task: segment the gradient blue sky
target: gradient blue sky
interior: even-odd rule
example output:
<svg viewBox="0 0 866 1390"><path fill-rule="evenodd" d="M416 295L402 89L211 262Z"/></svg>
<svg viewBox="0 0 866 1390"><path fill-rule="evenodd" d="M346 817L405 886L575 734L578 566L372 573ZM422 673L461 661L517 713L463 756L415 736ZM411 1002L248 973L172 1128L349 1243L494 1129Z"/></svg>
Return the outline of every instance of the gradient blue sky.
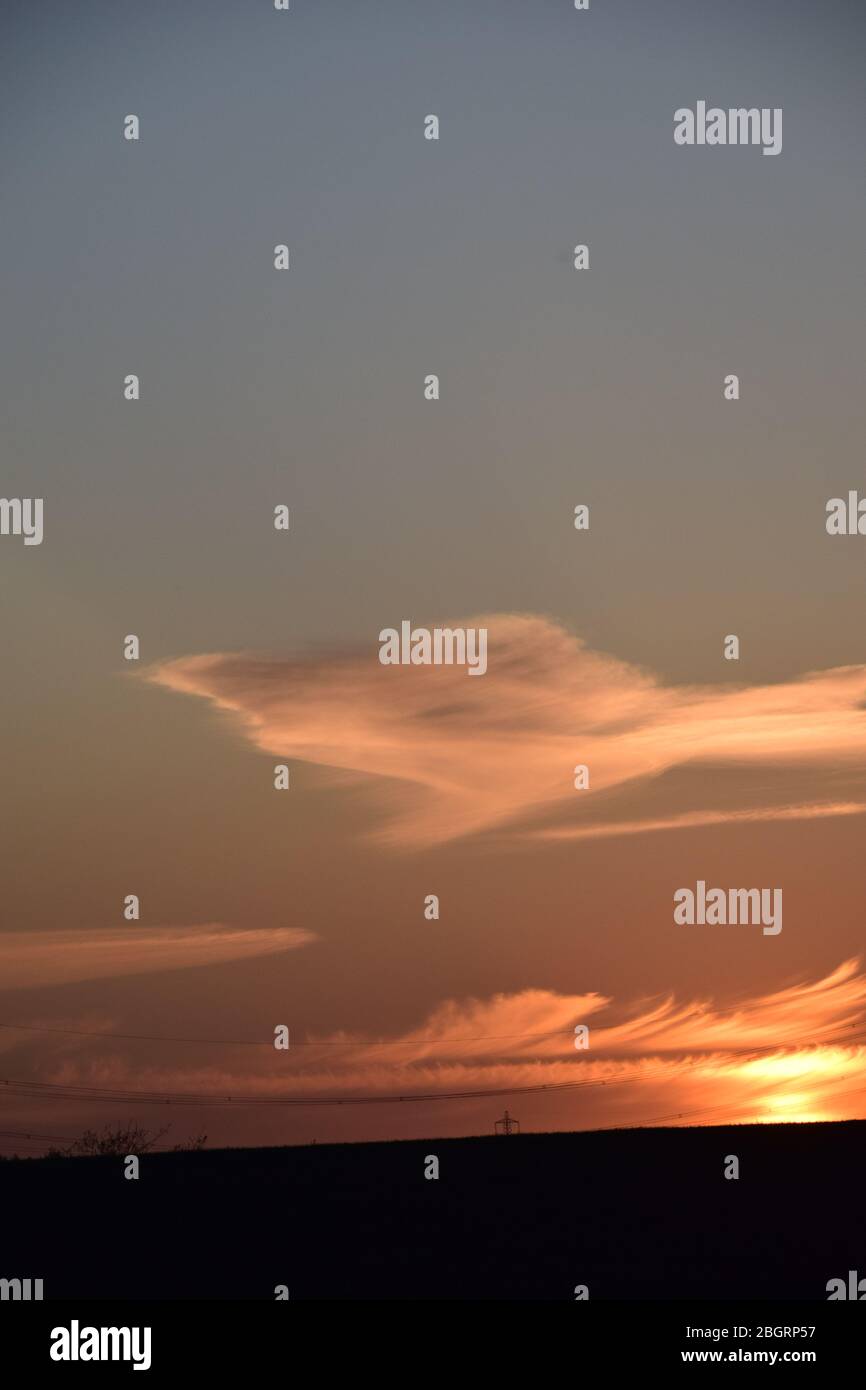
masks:
<svg viewBox="0 0 866 1390"><path fill-rule="evenodd" d="M123 634L138 632L147 665L210 651L316 652L323 662L374 649L382 626L491 614L534 613L669 684L764 684L863 662L865 540L826 537L825 500L864 485L863 66L866 11L855 3L594 1L585 15L565 3L295 3L287 16L261 1L3 5L0 95L3 494L45 497L45 544L35 549L0 540L3 764L4 924L9 933L114 928L123 894L140 891L150 925L314 931L318 944L262 958L9 993L7 1015L232 1036L274 1022L376 1035L417 1026L444 1001L539 989L633 1001L665 991L737 1000L827 974L862 950L862 817L702 829L577 844L449 844L399 854L364 838L378 819L365 784L335 785L317 768L294 763L291 802L275 806L267 757L226 716L134 677L120 658ZM787 928L779 940L670 937L671 887L712 875L726 883L785 883ZM685 150L673 145L673 110L697 102L784 108L784 152L772 160L751 149ZM775 798L847 800L863 771L860 745L801 784L786 766L746 771L712 795L749 805ZM659 794L671 814L698 801L708 774L681 771ZM438 933L425 930L418 904L434 890L449 904ZM269 519L276 502L292 507L292 533L275 535ZM579 537L571 526L575 502L591 504L592 530ZM744 643L738 666L720 660L726 632ZM45 1076L43 1053L29 1043L17 1063ZM721 399L725 373L741 375L741 402ZM142 401L123 402L125 373L141 375ZM141 143L121 139L127 112L141 116ZM272 270L276 242L292 248L288 275ZM574 243L589 243L591 270L572 270ZM423 401L426 373L441 375L442 400ZM438 144L421 138L427 112L443 123Z"/></svg>

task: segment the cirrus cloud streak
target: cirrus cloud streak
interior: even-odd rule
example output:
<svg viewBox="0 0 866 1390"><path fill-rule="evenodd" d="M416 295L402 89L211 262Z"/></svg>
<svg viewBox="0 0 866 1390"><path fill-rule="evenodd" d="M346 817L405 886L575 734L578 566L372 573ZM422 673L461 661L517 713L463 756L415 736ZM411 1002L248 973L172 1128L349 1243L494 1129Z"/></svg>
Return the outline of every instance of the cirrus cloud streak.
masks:
<svg viewBox="0 0 866 1390"><path fill-rule="evenodd" d="M412 1093L445 1100L451 1093L578 1085L558 1095L523 1097L523 1104L542 1106L538 1127L573 1128L654 1122L725 1123L737 1120L793 1120L847 1118L866 1112L866 1088L860 1084L866 1053L866 974L853 958L821 978L799 982L722 1007L711 1000L640 999L623 1008L600 994L563 995L537 988L480 999L443 1001L417 1028L387 1039L333 1032L279 1054L265 1038L260 1051L245 1051L242 1066L228 1048L205 1064L175 1058L162 1063L123 1052L124 1044L109 1032L38 1069L39 1080L56 1084L233 1096L241 1106L244 1098L390 1098ZM575 1050L574 1025L589 1020L590 1049ZM23 1038L19 1045L22 1062L33 1046Z"/></svg>
<svg viewBox="0 0 866 1390"><path fill-rule="evenodd" d="M81 981L219 964L245 958L269 955L299 948L317 939L314 934L302 929L287 928L237 929L218 924L144 927L131 925L82 931L72 929L0 932L0 986L3 990L69 984Z"/></svg>
<svg viewBox="0 0 866 1390"><path fill-rule="evenodd" d="M505 614L476 617L453 625L488 628L488 673L472 680L461 666L383 667L377 660L378 647L313 656L266 657L244 652L181 657L150 668L145 677L162 688L203 698L231 716L250 743L267 753L370 779L388 811L375 832L381 841L408 849L497 828L552 838L578 838L752 819L782 819L862 813L866 804L866 690L866 665L837 668L769 686L667 686L646 669L589 649L583 641L543 617ZM802 782L768 804L757 804L746 780L727 794L726 805L698 805L674 816L650 805L617 818L615 794L625 786L647 792L663 774L706 765L731 771L770 767ZM858 781L856 795L814 797L815 774ZM591 792L575 793L572 770L578 762L590 768ZM566 814L568 825L544 826L544 819Z"/></svg>

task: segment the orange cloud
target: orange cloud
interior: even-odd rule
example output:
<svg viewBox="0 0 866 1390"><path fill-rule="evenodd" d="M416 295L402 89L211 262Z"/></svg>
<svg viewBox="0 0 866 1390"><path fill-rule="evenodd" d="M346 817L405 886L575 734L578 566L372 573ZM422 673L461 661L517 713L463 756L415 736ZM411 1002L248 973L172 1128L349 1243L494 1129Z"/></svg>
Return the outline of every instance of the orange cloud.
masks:
<svg viewBox="0 0 866 1390"><path fill-rule="evenodd" d="M838 668L769 687L663 686L652 673L590 649L555 623L536 616L495 615L462 621L459 626L488 628L488 671L474 680L460 666L382 667L375 639L365 651L333 653L327 657L261 657L245 653L190 656L160 664L145 674L150 681L171 690L201 696L232 716L253 745L264 752L374 779L394 814L378 831L380 840L405 847L426 845L505 825L521 833L571 837L631 833L748 818L769 819L859 813L866 809L866 794L815 799L814 774L866 773L866 665ZM617 820L613 796L627 784L647 790L661 774L701 764L732 768L770 767L813 780L767 805L756 805L744 787L733 793L734 804L695 807L674 817L651 807ZM575 792L572 771L577 763L590 767L591 791ZM569 826L531 828L530 822L567 812Z"/></svg>
<svg viewBox="0 0 866 1390"><path fill-rule="evenodd" d="M47 1080L54 1084L194 1093L251 1100L376 1097L383 1101L421 1094L433 1099L468 1094L470 1104L478 1092L503 1091L508 1104L523 1087L533 1094L544 1086L544 1128L575 1128L663 1121L703 1124L745 1120L837 1118L862 1112L866 1087L858 1086L866 1059L866 976L853 959L821 979L796 984L722 1008L705 1000L677 1003L673 998L632 1003L619 1021L605 1022L602 1016L613 1011L613 1001L596 994L565 996L543 990L442 1004L419 1027L391 1039L332 1033L280 1054L267 1042L237 1065L227 1049L219 1060L200 1065L128 1062L110 1036L92 1040L93 1055L76 1054L52 1065ZM574 1049L574 1025L590 1021L589 1050Z"/></svg>
<svg viewBox="0 0 866 1390"><path fill-rule="evenodd" d="M299 929L263 929L239 930L216 924L176 927L143 927L131 925L119 928L103 928L90 931L52 930L0 933L0 986L3 990L64 984L95 979L217 964L246 957L266 955L298 948L316 939L313 933Z"/></svg>

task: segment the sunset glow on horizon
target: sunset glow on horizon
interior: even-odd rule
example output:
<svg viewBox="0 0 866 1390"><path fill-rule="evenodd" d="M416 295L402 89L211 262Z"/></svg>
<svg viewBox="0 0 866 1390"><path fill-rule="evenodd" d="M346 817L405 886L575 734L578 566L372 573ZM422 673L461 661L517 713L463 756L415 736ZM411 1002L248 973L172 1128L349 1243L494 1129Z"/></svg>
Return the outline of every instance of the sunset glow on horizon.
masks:
<svg viewBox="0 0 866 1390"><path fill-rule="evenodd" d="M616 1127L866 1119L866 894L866 478L864 474L862 34L866 10L809 4L557 3L421 7L412 0L317 5L91 0L82 7L12 4L4 14L8 67L0 94L6 142L4 440L0 549L3 903L0 938L0 1157L128 1119L218 1148L492 1134L506 1106L525 1132Z"/></svg>

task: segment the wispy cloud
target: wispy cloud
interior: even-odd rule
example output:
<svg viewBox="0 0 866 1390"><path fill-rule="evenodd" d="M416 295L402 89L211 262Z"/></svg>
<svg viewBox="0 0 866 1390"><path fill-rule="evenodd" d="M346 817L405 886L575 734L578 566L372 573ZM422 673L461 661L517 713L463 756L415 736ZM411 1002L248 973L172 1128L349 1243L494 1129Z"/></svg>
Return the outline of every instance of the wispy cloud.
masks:
<svg viewBox="0 0 866 1390"><path fill-rule="evenodd" d="M812 1119L850 1116L866 1112L866 1087L860 1086L866 1053L861 1034L866 1026L866 978L857 960L849 960L827 975L723 1006L706 999L679 1002L673 997L620 1004L599 994L567 995L532 989L482 1000L444 1001L416 1028L391 1038L339 1033L306 1040L311 1045L278 1053L268 1044L239 1061L227 1051L205 1064L127 1060L110 1036L91 1040L91 1056L79 1049L61 1062L53 1060L46 1079L56 1083L263 1097L430 1095L527 1087L577 1085L577 1089L545 1100L545 1122L552 1128L588 1127L608 1123L641 1123L669 1118L695 1124L742 1119ZM579 1022L590 1025L590 1049L575 1050L573 1029Z"/></svg>
<svg viewBox="0 0 866 1390"><path fill-rule="evenodd" d="M64 930L0 932L0 990L40 987L104 978L218 964L238 959L266 955L296 949L316 939L313 933L299 929L274 928L241 930L217 924L163 927L144 927L133 925L117 928L101 928L90 931Z"/></svg>
<svg viewBox="0 0 866 1390"><path fill-rule="evenodd" d="M268 753L374 779L388 813L376 832L382 841L406 847L426 845L497 827L552 837L620 834L749 819L778 819L858 813L866 809L866 793L815 799L815 773L862 775L866 770L866 665L832 669L773 686L664 686L651 672L593 650L555 623L537 616L495 615L464 620L453 625L488 628L488 672L474 681L459 667L382 667L375 639L365 651L334 652L322 657L263 657L245 653L187 656L150 668L146 678L167 689L203 697L231 715L254 746ZM703 763L737 769L766 766L810 780L767 804L759 804L745 785L731 793L725 806L696 806L676 816L650 806L618 819L614 794L625 785L647 787L662 774ZM572 769L578 762L590 768L590 791L574 791ZM543 818L566 813L569 826L542 826Z"/></svg>

